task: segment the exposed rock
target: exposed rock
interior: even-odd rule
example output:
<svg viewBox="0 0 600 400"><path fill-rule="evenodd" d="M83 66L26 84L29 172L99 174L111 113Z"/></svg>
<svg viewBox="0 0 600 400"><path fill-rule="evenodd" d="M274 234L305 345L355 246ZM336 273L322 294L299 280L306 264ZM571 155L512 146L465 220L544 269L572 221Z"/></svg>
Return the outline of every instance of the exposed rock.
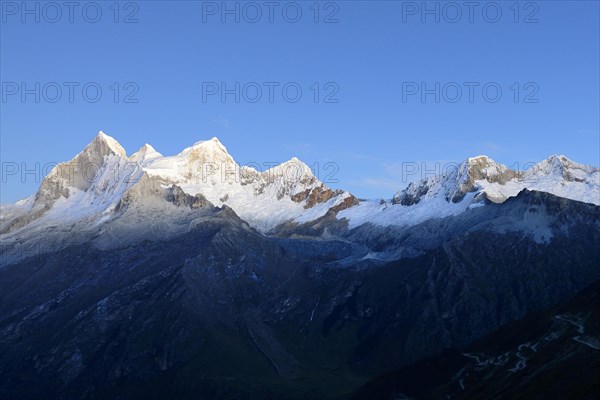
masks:
<svg viewBox="0 0 600 400"><path fill-rule="evenodd" d="M194 196L187 194L177 185L172 185L167 191L166 200L178 206L186 206L194 209L209 206L213 206L203 195L199 193Z"/></svg>

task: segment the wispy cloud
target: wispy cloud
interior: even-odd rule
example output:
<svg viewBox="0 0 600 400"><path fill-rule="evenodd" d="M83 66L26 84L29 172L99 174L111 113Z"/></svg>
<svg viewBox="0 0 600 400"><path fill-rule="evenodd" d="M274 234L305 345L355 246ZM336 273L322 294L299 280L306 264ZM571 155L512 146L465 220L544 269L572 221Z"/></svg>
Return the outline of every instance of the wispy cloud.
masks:
<svg viewBox="0 0 600 400"><path fill-rule="evenodd" d="M219 117L214 119L213 118L212 122L218 125L222 128L224 129L228 129L230 126L230 121L227 119L223 117Z"/></svg>
<svg viewBox="0 0 600 400"><path fill-rule="evenodd" d="M383 160L381 158L369 155L349 152L345 152L340 154L340 158L343 159L347 159L363 161L380 162L380 164Z"/></svg>
<svg viewBox="0 0 600 400"><path fill-rule="evenodd" d="M290 151L294 154L297 155L302 155L313 154L315 153L313 145L311 143L301 142L299 143L290 143L286 145L285 146L286 149Z"/></svg>
<svg viewBox="0 0 600 400"><path fill-rule="evenodd" d="M503 147L495 143L488 142L483 144L482 148L483 147L487 149L495 152L499 152L503 151Z"/></svg>

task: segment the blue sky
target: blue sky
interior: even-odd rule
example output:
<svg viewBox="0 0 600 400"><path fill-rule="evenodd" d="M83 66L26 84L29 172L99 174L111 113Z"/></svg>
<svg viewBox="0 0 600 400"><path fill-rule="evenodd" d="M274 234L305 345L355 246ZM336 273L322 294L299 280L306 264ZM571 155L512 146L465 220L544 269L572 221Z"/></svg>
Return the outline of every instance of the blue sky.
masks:
<svg viewBox="0 0 600 400"><path fill-rule="evenodd" d="M1 202L11 202L35 192L45 164L72 159L100 130L118 139L130 154L147 142L165 155L175 154L196 141L218 136L239 163L278 163L296 156L315 168L331 186L344 188L362 197L390 197L406 184L405 163L457 160L482 153L508 165L522 165L561 153L579 162L598 165L600 152L599 101L600 10L598 1L557 1L519 2L479 2L472 14L457 1L461 13L442 2L427 2L433 13L422 13L421 2L367 1L320 2L316 16L314 2L279 2L271 16L262 1L244 8L246 3L226 2L229 9L239 8L239 15L223 13L222 2L180 1L120 2L116 16L113 2L80 2L75 10L44 8L45 3L28 2L29 15L20 2L3 2L0 43L2 93L0 117L0 156L4 167L10 163L39 173L8 175L3 171ZM239 103L233 95L210 94L209 89L225 87L233 91L239 82ZM22 84L33 93L22 96ZM94 103L96 87L103 95ZM297 87L303 94L293 103ZM268 85L273 87L273 100L269 99ZM430 93L421 98L423 86Z"/></svg>

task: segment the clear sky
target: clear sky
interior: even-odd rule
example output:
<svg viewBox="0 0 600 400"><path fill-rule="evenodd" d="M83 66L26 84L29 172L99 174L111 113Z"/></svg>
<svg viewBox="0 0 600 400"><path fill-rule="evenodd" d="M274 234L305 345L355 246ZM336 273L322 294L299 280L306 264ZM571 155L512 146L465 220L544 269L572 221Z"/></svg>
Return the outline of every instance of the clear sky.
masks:
<svg viewBox="0 0 600 400"><path fill-rule="evenodd" d="M294 2L242 2L160 1L118 2L76 2L72 9L54 2L2 2L0 53L2 92L0 119L0 152L3 168L1 202L12 202L35 192L46 164L71 159L101 130L116 138L130 154L148 142L164 155L171 155L200 140L217 136L239 163L281 162L296 156L319 169L319 176L332 186L344 188L361 197L390 197L407 183L403 163L462 159L482 153L508 165L539 161L553 154L563 154L581 163L598 165L600 152L599 101L600 10L598 1L556 1L518 2L474 2L471 9L461 2L428 2L425 10L420 2L380 1ZM39 172L22 176L6 173L15 166ZM221 98L222 83L229 92ZM303 94L295 103L298 87Z"/></svg>

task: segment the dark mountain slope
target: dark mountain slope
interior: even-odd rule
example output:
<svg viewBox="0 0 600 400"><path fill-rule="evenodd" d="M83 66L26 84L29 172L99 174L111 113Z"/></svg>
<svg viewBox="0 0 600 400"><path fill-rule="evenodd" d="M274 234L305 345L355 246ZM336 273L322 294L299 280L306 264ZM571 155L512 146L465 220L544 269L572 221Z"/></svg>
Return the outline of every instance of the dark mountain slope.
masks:
<svg viewBox="0 0 600 400"><path fill-rule="evenodd" d="M357 400L361 399L378 400L402 398L431 399L597 399L600 394L600 384L598 380L600 373L600 283L595 283L570 300L542 312L531 313L521 320L510 323L466 348L460 350L447 350L439 354L419 361L383 375L364 386L353 396Z"/></svg>
<svg viewBox="0 0 600 400"><path fill-rule="evenodd" d="M347 398L369 379L447 348L463 348L507 323L571 297L600 278L600 207L533 192L522 192L516 199L500 204L490 204L459 216L426 222L393 239L375 230L352 232L345 239L315 240L271 238L258 234L230 210L209 208L182 214L175 234L136 235L135 224L107 225L102 232L86 232L89 241L66 242L54 253L45 245L43 253L0 265L0 399L268 399ZM364 257L369 251L394 250L394 246L413 246L420 255L389 262ZM144 214L144 208L129 207L123 211L122 221L135 221ZM48 241L48 236L42 235L29 240ZM60 234L49 232L57 243Z"/></svg>

